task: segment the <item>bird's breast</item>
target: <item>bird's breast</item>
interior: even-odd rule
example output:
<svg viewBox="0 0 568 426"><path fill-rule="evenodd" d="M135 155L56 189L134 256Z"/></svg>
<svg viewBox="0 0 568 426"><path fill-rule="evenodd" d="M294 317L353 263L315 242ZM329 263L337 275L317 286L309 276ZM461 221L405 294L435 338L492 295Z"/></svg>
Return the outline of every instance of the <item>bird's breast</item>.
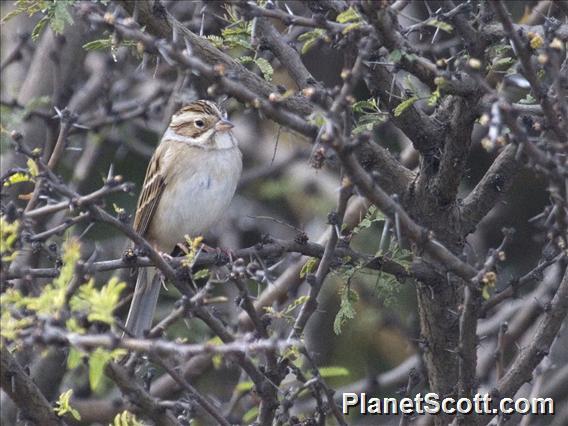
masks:
<svg viewBox="0 0 568 426"><path fill-rule="evenodd" d="M175 159L176 163L175 171L166 185L150 227L150 233L154 241L158 243L160 250L170 252L177 243L183 242L185 234L191 237L204 234L220 220L227 209L234 195L241 172L242 164L240 151L236 147L232 149L193 152L185 158L178 153L179 157Z"/></svg>

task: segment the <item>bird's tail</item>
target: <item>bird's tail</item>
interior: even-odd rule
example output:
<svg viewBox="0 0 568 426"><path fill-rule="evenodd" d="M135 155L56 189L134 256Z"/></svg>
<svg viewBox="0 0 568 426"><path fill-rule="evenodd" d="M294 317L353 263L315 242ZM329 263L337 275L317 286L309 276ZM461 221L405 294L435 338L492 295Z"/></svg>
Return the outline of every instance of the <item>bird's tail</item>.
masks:
<svg viewBox="0 0 568 426"><path fill-rule="evenodd" d="M130 307L126 322L126 329L135 337L143 337L145 331L151 328L160 290L161 284L160 276L155 268L140 268L139 270L133 297Z"/></svg>

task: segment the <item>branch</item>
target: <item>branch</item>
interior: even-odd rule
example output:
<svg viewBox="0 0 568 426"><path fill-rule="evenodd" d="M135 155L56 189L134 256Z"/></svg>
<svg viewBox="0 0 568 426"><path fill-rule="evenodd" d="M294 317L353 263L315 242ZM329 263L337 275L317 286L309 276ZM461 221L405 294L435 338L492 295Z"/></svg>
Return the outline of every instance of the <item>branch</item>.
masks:
<svg viewBox="0 0 568 426"><path fill-rule="evenodd" d="M2 342L0 349L1 355L1 366L0 370L1 386L3 390L15 403L23 411L23 416L38 425L53 426L61 426L65 424L62 419L58 418L54 412L53 408L30 377L10 353L5 342Z"/></svg>
<svg viewBox="0 0 568 426"><path fill-rule="evenodd" d="M261 43L270 49L279 60L282 65L286 68L292 78L296 83L300 90L308 86L322 86L315 79L307 69L303 63L300 56L297 51L284 41L282 34L274 28L267 18L257 18L257 29Z"/></svg>
<svg viewBox="0 0 568 426"><path fill-rule="evenodd" d="M169 40L175 32L185 38L191 47L191 56L200 58L200 62L211 66L222 65L227 72L238 76L241 85L248 91L253 92L258 96L268 97L270 93L278 93L277 88L246 68L228 55L214 47L206 40L190 31L163 8L153 8L150 1L140 0L135 2L123 0L119 2L132 15L136 4L138 11L138 20L141 25L146 27L147 32L163 39ZM312 109L308 101L300 96L293 96L282 102L283 106L296 114L303 116L309 115Z"/></svg>
<svg viewBox="0 0 568 426"><path fill-rule="evenodd" d="M568 313L568 271L564 263L564 274L559 287L549 306L545 310L543 317L537 327L531 342L524 348L520 352L503 378L499 380L495 388L492 392L499 397L512 397L523 384L531 379L533 371L547 354L561 327Z"/></svg>
<svg viewBox="0 0 568 426"><path fill-rule="evenodd" d="M287 253L299 253L303 255L318 258L322 258L325 248L321 244L296 240L282 240L269 238L262 242L250 247L236 250L233 254L236 258L250 259L258 256L264 259L276 259ZM334 258L338 259L345 258L350 258L353 263L362 265L366 268L373 270L379 270L395 276L400 279L407 278L412 274L402 265L385 256L374 256L360 253L348 248L341 247L334 250ZM148 257L138 256L134 257L126 256L118 259L106 260L84 264L84 272L88 274L138 267L156 266L155 262ZM59 276L59 268L32 268L14 267L5 275L8 280L26 277L35 277L54 278ZM220 258L218 254L201 252L194 262L194 267L216 266L227 265L230 261L229 257ZM173 257L168 264L175 269L179 268L183 261L184 257Z"/></svg>
<svg viewBox="0 0 568 426"><path fill-rule="evenodd" d="M559 118L544 87L538 77L526 45L521 39L519 33L515 30L507 10L501 0L490 3L502 24L507 36L512 42L515 48L516 53L520 61L525 75L530 84L532 91L539 102L547 119L548 124L552 129L560 141L566 141L567 137L565 118Z"/></svg>
<svg viewBox="0 0 568 426"><path fill-rule="evenodd" d="M148 392L130 376L122 366L113 362L109 362L105 368L105 372L108 377L115 382L122 393L124 395L147 416L159 425L170 426L182 426L172 414L161 407L157 399L148 394Z"/></svg>
<svg viewBox="0 0 568 426"><path fill-rule="evenodd" d="M472 285L470 281L478 272L473 267L460 259L434 238L431 232L414 222L404 209L381 189L363 169L347 148L336 145L335 149L342 163L353 182L366 197L374 204L386 215L394 221L397 215L403 234L412 240L422 249L426 251L434 258L439 261L445 266L446 270L454 273L464 279L467 285Z"/></svg>
<svg viewBox="0 0 568 426"><path fill-rule="evenodd" d="M480 181L465 199L462 206L461 211L462 226L465 232L469 233L473 231L475 227L496 204L512 185L514 178L520 170L520 164L516 161L517 146L512 143L505 147L492 164Z"/></svg>

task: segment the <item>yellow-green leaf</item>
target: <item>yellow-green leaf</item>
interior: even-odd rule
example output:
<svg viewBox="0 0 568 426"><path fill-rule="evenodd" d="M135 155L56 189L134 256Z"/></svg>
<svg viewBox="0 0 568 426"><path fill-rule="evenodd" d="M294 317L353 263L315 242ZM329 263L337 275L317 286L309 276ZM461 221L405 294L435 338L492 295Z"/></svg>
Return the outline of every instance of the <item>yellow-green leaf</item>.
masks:
<svg viewBox="0 0 568 426"><path fill-rule="evenodd" d="M316 258L310 257L302 267L300 273L300 278L304 278L307 275L315 271L318 263L318 259Z"/></svg>
<svg viewBox="0 0 568 426"><path fill-rule="evenodd" d="M360 21L361 19L360 15L358 13L353 7L349 7L348 9L344 11L337 15L336 20L337 22L341 23L345 23L357 21Z"/></svg>
<svg viewBox="0 0 568 426"><path fill-rule="evenodd" d="M249 424L252 423L257 416L259 411L259 407L255 405L244 414L243 419L242 419L245 424Z"/></svg>
<svg viewBox="0 0 568 426"><path fill-rule="evenodd" d="M3 185L6 187L19 183L32 181L31 177L26 173L22 172L17 172L8 177L9 178L5 180Z"/></svg>
<svg viewBox="0 0 568 426"><path fill-rule="evenodd" d="M451 24L441 21L434 19L432 19L427 22L427 25L433 26L439 29L448 33L450 33L453 31L453 27Z"/></svg>
<svg viewBox="0 0 568 426"><path fill-rule="evenodd" d="M396 117L400 116L403 112L414 104L418 99L418 97L414 96L413 96L409 98L400 103L395 109L394 112L394 116Z"/></svg>
<svg viewBox="0 0 568 426"><path fill-rule="evenodd" d="M242 393L250 391L254 386L254 383L251 381L244 381L246 382L241 382L237 384L236 389L237 392L241 392Z"/></svg>
<svg viewBox="0 0 568 426"><path fill-rule="evenodd" d="M349 370L343 367L335 366L331 366L327 367L322 367L318 369L321 377L326 378L332 377L349 376Z"/></svg>
<svg viewBox="0 0 568 426"><path fill-rule="evenodd" d="M34 160L30 159L28 159L26 164L32 177L35 177L39 174L39 170L37 164Z"/></svg>
<svg viewBox="0 0 568 426"><path fill-rule="evenodd" d="M116 415L112 424L108 426L143 426L143 424L137 419L135 415L130 412L126 410Z"/></svg>
<svg viewBox="0 0 568 426"><path fill-rule="evenodd" d="M74 390L70 389L60 395L58 400L54 409L55 413L59 416L62 416L69 413L77 420L81 420L80 413L70 405L70 399Z"/></svg>

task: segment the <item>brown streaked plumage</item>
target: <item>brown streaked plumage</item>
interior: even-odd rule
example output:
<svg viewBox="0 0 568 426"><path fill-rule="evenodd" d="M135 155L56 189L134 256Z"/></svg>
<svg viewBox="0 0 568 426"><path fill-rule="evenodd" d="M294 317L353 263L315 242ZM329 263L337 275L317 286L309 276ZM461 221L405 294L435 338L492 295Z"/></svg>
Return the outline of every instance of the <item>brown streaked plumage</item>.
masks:
<svg viewBox="0 0 568 426"><path fill-rule="evenodd" d="M224 119L225 113L211 101L195 101L176 112L172 117L170 124L149 163L141 193L138 201L134 224L135 231L145 237L158 250L168 253L172 251L177 243L183 242L186 234L191 237L204 234L220 217L227 208L233 196L242 167L241 154L236 142L230 131L233 125ZM150 328L160 289L160 282L155 275L155 268L142 268L139 273L133 298L126 323L127 329L135 336L142 336L144 331Z"/></svg>

